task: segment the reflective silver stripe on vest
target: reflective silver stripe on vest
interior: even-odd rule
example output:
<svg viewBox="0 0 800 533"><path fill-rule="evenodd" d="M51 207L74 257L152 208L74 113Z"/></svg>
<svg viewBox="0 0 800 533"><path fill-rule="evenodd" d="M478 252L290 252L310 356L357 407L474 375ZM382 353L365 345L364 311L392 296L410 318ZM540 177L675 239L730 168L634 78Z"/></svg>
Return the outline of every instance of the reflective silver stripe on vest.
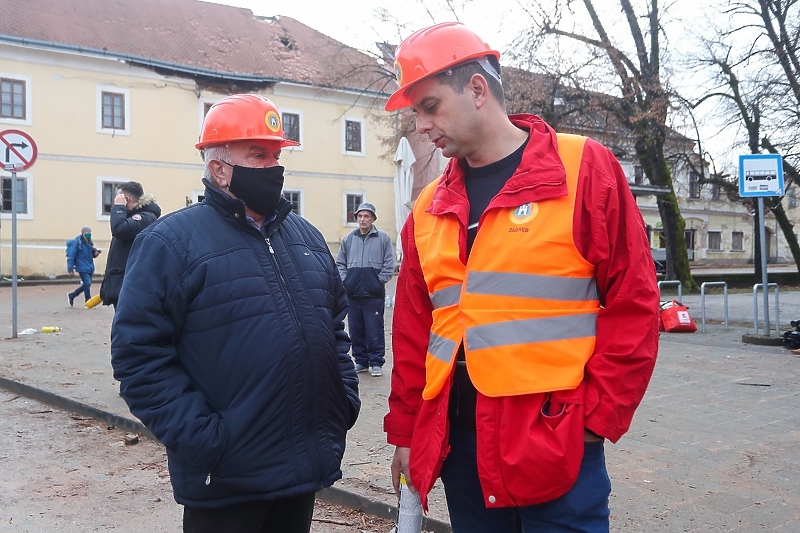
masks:
<svg viewBox="0 0 800 533"><path fill-rule="evenodd" d="M445 363L449 363L456 348L456 343L444 337L435 334L431 332L429 339L428 351L436 358Z"/></svg>
<svg viewBox="0 0 800 533"><path fill-rule="evenodd" d="M457 284L437 291L431 294L430 297L434 309L457 304L459 303L462 284Z"/></svg>
<svg viewBox="0 0 800 533"><path fill-rule="evenodd" d="M473 350L509 345L552 341L595 336L596 328L596 313L573 315L535 319L515 320L477 326L468 329L466 333L466 344L468 349Z"/></svg>
<svg viewBox="0 0 800 533"><path fill-rule="evenodd" d="M482 294L502 296L513 296L553 300L574 301L596 300L599 298L595 278L571 278L534 274L494 272L481 272L469 271L466 292L473 294Z"/></svg>

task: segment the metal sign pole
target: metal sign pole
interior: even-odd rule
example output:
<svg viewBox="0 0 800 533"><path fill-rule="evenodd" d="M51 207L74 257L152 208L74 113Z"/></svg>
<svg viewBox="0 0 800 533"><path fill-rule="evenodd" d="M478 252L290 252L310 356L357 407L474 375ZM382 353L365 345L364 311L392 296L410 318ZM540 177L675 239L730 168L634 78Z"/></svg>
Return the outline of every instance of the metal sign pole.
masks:
<svg viewBox="0 0 800 533"><path fill-rule="evenodd" d="M18 334L17 319L17 233L17 212L18 208L17 171L25 171L33 165L38 155L38 148L32 137L24 131L14 129L0 130L0 150L5 145L3 170L11 172L12 248L12 338L17 338Z"/></svg>
<svg viewBox="0 0 800 533"><path fill-rule="evenodd" d="M12 338L15 339L18 337L18 327L17 320L18 314L17 301L17 172L12 170L11 186L12 192L11 196L12 210Z"/></svg>
<svg viewBox="0 0 800 533"><path fill-rule="evenodd" d="M769 316L767 262L766 252L765 221L766 212L763 197L758 197L758 205L760 222L759 226L760 240L761 262L764 311L765 328L764 333L767 337L770 333L770 321Z"/></svg>

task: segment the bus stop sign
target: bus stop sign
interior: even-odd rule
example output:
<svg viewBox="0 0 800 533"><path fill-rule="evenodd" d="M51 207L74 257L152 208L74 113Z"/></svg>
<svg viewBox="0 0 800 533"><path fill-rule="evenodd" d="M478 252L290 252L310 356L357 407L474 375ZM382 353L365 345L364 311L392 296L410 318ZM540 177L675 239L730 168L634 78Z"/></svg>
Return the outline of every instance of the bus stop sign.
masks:
<svg viewBox="0 0 800 533"><path fill-rule="evenodd" d="M756 197L781 196L785 195L782 156L775 154L751 154L739 156L739 193L741 197Z"/></svg>

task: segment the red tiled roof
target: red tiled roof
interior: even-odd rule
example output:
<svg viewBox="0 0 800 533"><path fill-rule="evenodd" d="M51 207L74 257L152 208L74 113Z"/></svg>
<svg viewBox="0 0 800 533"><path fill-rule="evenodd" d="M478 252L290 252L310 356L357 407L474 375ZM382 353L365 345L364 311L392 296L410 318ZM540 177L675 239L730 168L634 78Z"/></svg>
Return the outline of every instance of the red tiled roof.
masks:
<svg viewBox="0 0 800 533"><path fill-rule="evenodd" d="M136 58L150 60L157 66L175 66L178 72L222 73L234 77L290 81L315 85L381 90L377 60L345 45L289 17L256 17L250 10L193 0L0 0L0 42L20 39L50 46L101 50L113 56L124 56L136 62ZM342 76L342 70L354 66L365 70L357 76Z"/></svg>

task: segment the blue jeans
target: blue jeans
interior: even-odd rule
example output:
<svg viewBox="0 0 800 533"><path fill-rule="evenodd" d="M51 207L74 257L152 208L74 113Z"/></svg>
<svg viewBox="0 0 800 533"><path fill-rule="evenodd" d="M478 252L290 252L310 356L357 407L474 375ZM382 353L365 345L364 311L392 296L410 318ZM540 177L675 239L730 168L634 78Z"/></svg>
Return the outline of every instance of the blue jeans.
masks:
<svg viewBox="0 0 800 533"><path fill-rule="evenodd" d="M90 290L92 283L92 274L79 272L81 283L76 290L70 293L69 295L71 299L75 298L82 292L84 293L85 301L87 301L91 298L91 294Z"/></svg>
<svg viewBox="0 0 800 533"><path fill-rule="evenodd" d="M348 297L348 330L351 338L353 358L357 364L364 366L383 366L385 361L384 312L385 298L352 298Z"/></svg>
<svg viewBox="0 0 800 533"><path fill-rule="evenodd" d="M484 504L483 496L477 472L476 443L476 434L460 428L451 427L450 443L451 450L442 468L441 477L444 487L453 533L564 533L568 532L605 533L609 532L609 517L608 498L612 489L606 468L603 442L587 442L578 478L574 486L564 495L553 501L531 506L487 509Z"/></svg>

